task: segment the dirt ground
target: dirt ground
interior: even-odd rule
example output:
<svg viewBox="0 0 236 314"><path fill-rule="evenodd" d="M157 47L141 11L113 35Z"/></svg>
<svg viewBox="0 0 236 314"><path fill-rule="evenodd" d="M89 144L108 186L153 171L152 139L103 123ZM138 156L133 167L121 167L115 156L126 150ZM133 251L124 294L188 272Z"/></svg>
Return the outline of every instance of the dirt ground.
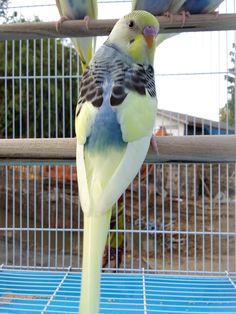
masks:
<svg viewBox="0 0 236 314"><path fill-rule="evenodd" d="M124 242L122 262L119 267L126 270L141 269L165 271L173 270L180 271L236 271L236 214L235 191L235 165L177 165L173 164L150 167L144 166L142 173L127 190L122 199L125 206L124 216L126 222L121 226L115 226L119 231L116 236L117 241L123 236ZM75 169L69 166L64 168L42 167L14 167L0 168L0 264L48 267L81 267L82 217L78 202L78 196ZM114 267L114 261L108 261L108 268Z"/></svg>

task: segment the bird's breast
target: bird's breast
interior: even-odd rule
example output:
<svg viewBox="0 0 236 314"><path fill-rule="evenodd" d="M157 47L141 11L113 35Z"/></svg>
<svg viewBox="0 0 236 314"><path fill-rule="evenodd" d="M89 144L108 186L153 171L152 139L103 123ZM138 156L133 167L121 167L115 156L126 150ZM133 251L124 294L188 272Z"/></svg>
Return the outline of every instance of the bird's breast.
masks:
<svg viewBox="0 0 236 314"><path fill-rule="evenodd" d="M62 0L64 1L60 1L60 4L63 15L64 15L70 18L71 19L83 19L87 14L88 16L86 0L79 1L71 0Z"/></svg>
<svg viewBox="0 0 236 314"><path fill-rule="evenodd" d="M184 4L184 8L187 12L188 11L193 14L200 14L204 9L204 8L208 6L210 2L210 0L197 0L199 1L191 0L187 0Z"/></svg>
<svg viewBox="0 0 236 314"><path fill-rule="evenodd" d="M86 149L90 152L101 152L105 153L109 150L114 148L118 150L123 149L126 145L122 138L122 134L120 125L117 119L117 116L110 104L103 104L99 110L97 114L89 136L88 137L85 145Z"/></svg>

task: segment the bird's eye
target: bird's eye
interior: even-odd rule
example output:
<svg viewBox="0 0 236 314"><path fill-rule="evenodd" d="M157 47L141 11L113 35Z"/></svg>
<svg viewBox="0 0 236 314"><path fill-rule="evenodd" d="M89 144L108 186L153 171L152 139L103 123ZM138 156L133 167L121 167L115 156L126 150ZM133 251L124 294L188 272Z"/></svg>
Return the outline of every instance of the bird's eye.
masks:
<svg viewBox="0 0 236 314"><path fill-rule="evenodd" d="M134 21L132 20L130 20L128 26L131 28L135 27L134 26Z"/></svg>

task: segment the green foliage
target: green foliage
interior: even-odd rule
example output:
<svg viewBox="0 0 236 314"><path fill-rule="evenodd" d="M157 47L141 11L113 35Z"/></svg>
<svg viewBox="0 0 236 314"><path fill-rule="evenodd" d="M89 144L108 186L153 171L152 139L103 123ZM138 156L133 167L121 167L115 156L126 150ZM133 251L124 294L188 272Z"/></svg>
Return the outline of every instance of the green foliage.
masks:
<svg viewBox="0 0 236 314"><path fill-rule="evenodd" d="M70 47L65 40L43 39L29 40L0 41L0 131L0 138L39 137L69 137L74 136L74 113L78 95L78 83L79 63L76 51ZM8 12L10 0L0 0L0 22L6 23L25 22L24 17L18 18L16 11L11 16ZM34 17L34 23L40 20L36 17Z"/></svg>
<svg viewBox="0 0 236 314"><path fill-rule="evenodd" d="M73 131L74 127L74 113L77 100L78 68L77 53L60 40L48 39L38 39L40 40L8 41L0 41L0 78L0 118L0 138L29 137L69 137L74 135Z"/></svg>
<svg viewBox="0 0 236 314"><path fill-rule="evenodd" d="M229 98L227 104L221 109L220 110L220 121L227 122L228 122L230 127L234 127L235 125L235 53L230 51L231 61L233 63L233 67L228 70L228 74L225 77L229 84L228 88L228 92ZM233 44L233 48L235 51L235 44Z"/></svg>
<svg viewBox="0 0 236 314"><path fill-rule="evenodd" d="M8 14L8 8L10 1L8 0L0 0L0 23L5 23L14 22L16 17L17 17L17 12L13 12L12 15Z"/></svg>

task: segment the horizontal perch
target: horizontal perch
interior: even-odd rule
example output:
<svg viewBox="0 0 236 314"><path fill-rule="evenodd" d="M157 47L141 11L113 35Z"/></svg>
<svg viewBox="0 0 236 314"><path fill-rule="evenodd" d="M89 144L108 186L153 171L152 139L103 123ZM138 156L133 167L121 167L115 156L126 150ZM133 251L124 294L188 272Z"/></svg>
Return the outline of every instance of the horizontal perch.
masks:
<svg viewBox="0 0 236 314"><path fill-rule="evenodd" d="M175 136L157 137L158 155L156 155L150 148L145 162L236 162L236 136L232 135L224 136ZM0 139L0 163L3 164L13 162L19 163L19 161L33 164L36 163L42 163L51 161L63 163L74 162L76 149L76 138L43 139L38 138L36 139Z"/></svg>
<svg viewBox="0 0 236 314"><path fill-rule="evenodd" d="M96 36L104 36L108 35L117 20L111 19L104 20L100 19L98 20L90 20L89 25L89 29L87 29L86 24L84 20L73 20L64 22L61 27L60 32L57 32L56 27L56 22L33 22L9 24L4 24L0 25L0 40L19 39L55 38L73 37ZM174 15L172 23L169 17L158 17L161 28L160 33L180 33L184 32L207 31L236 30L236 14L222 14L218 15L210 14L202 14L200 15L192 15L186 19L184 26L182 26L182 16L178 15Z"/></svg>

